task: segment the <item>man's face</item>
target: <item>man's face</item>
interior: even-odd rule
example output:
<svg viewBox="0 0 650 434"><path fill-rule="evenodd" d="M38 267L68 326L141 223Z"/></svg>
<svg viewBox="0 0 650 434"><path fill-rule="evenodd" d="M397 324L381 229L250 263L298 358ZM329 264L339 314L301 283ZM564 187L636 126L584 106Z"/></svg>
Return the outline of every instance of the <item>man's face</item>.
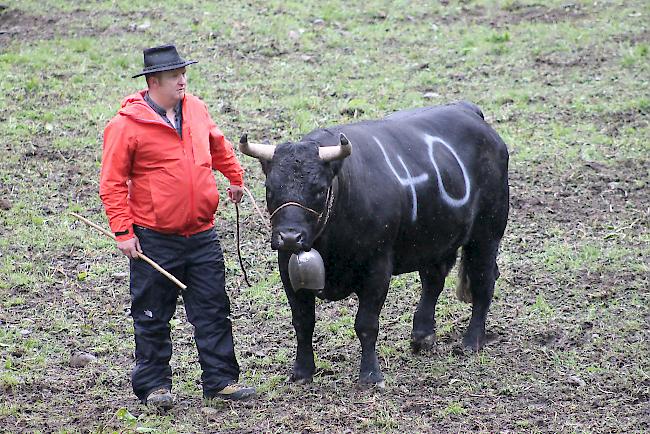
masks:
<svg viewBox="0 0 650 434"><path fill-rule="evenodd" d="M159 73L153 84L153 89L159 98L163 98L167 100L171 103L175 103L183 99L186 89L187 82L186 75L186 67Z"/></svg>

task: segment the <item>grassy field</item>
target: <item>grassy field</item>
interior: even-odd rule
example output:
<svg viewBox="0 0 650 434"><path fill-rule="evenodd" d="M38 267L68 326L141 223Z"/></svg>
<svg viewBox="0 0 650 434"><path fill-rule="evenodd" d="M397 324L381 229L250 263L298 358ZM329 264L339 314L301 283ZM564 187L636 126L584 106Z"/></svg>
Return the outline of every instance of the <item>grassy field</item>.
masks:
<svg viewBox="0 0 650 434"><path fill-rule="evenodd" d="M650 126L650 3L643 1L472 0L431 2L419 0L217 2L181 0L172 2L126 1L3 0L0 9L0 431L183 432L650 432ZM294 351L293 328L265 228L249 203L242 204L244 253L255 286L246 287L236 261L234 207L222 207L217 222L225 252L237 350L245 382L255 385L262 394L254 401L203 409L196 349L181 303L173 323L175 391L179 405L166 416L153 414L137 403L130 389L133 345L126 262L109 241L76 222L68 213L73 210L106 225L97 192L103 127L118 109L122 97L143 87L145 80L129 78L142 68L142 48L174 41L184 57L201 61L189 68L189 89L206 101L216 121L233 141L246 131L253 141L295 141L315 127L380 117L399 109L467 99L477 103L511 149L511 217L498 263L502 272L488 321L489 345L475 356L458 352L458 343L471 311L447 290L438 305L438 343L430 353L410 355L408 340L420 284L414 274L395 278L382 316L378 349L388 385L383 393L355 387L360 351L353 327L356 299L318 304L315 343L318 369L314 384L299 387L288 382ZM242 156L250 188L263 204L263 176L257 162ZM72 367L69 358L80 351L97 357L85 367ZM446 284L454 286L455 271Z"/></svg>

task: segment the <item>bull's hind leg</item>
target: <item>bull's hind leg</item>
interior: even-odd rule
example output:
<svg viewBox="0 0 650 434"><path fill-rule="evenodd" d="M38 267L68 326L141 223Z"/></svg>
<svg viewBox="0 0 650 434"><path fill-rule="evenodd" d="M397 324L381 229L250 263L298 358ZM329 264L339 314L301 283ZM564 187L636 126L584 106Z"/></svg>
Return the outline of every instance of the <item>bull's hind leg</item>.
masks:
<svg viewBox="0 0 650 434"><path fill-rule="evenodd" d="M495 281L498 276L498 270L496 262L499 240L490 240L488 241L474 241L463 247L462 268L464 276L459 276L460 279L467 279L472 300L472 314L470 322L463 339L463 346L468 349L478 351L484 346L486 340L485 325L487 315L494 291Z"/></svg>
<svg viewBox="0 0 650 434"><path fill-rule="evenodd" d="M435 341L435 308L439 297L444 287L445 279L455 261L455 254L442 264L437 264L419 272L422 283L422 290L420 299L413 318L413 328L411 338L411 348L414 353L430 349L433 345Z"/></svg>

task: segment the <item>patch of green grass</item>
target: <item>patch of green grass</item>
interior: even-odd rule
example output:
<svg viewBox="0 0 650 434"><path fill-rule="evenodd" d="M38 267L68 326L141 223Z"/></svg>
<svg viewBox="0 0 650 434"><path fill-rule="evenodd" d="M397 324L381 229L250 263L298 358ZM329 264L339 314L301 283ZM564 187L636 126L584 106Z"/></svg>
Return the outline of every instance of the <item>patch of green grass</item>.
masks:
<svg viewBox="0 0 650 434"><path fill-rule="evenodd" d="M535 299L535 302L530 306L530 310L537 315L544 317L549 317L553 315L554 311L553 309L546 299L543 294L538 294Z"/></svg>
<svg viewBox="0 0 650 434"><path fill-rule="evenodd" d="M22 305L26 302L24 297L13 297L3 302L3 306L6 308L9 308Z"/></svg>
<svg viewBox="0 0 650 434"><path fill-rule="evenodd" d="M444 415L452 415L456 416L466 414L467 410L463 407L461 403L455 402L448 404L442 411Z"/></svg>
<svg viewBox="0 0 650 434"><path fill-rule="evenodd" d="M622 65L626 67L631 67L638 63L645 62L647 63L648 59L648 54L650 50L648 43L642 43L636 45L628 50L628 51L624 56L622 61Z"/></svg>

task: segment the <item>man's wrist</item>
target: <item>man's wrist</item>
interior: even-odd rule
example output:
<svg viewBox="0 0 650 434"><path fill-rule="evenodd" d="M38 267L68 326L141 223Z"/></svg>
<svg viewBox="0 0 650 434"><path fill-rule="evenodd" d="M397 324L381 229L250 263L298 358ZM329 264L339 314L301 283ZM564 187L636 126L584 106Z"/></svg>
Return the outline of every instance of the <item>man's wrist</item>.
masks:
<svg viewBox="0 0 650 434"><path fill-rule="evenodd" d="M244 183L243 179L238 179L234 180L229 180L231 186L242 187L243 189Z"/></svg>
<svg viewBox="0 0 650 434"><path fill-rule="evenodd" d="M134 237L134 233L132 228L127 228L127 229L120 231L118 231L114 232L115 238L117 242L121 242L126 241Z"/></svg>

